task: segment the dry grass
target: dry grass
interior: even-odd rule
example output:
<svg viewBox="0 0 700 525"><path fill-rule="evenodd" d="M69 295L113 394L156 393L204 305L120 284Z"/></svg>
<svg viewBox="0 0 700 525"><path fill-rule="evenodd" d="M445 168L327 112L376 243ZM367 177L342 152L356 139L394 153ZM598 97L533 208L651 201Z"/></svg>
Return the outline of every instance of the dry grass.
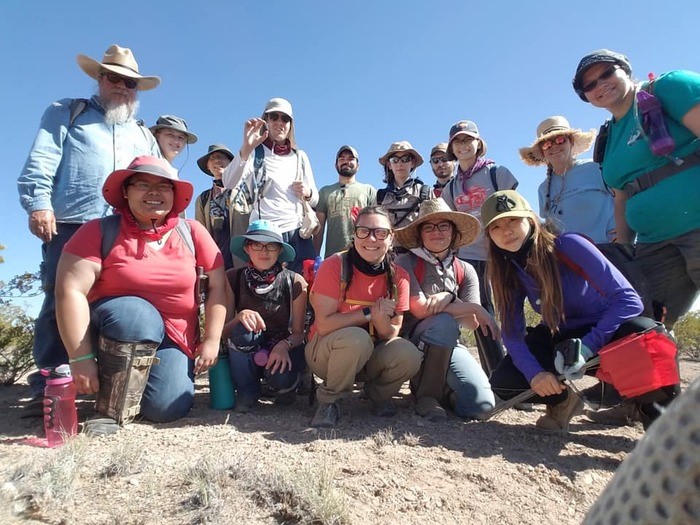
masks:
<svg viewBox="0 0 700 525"><path fill-rule="evenodd" d="M393 430L390 426L389 428L381 429L369 436L371 448L377 452L382 452L384 448L397 443L394 436Z"/></svg>
<svg viewBox="0 0 700 525"><path fill-rule="evenodd" d="M402 436L398 442L403 445L410 447L416 447L421 445L423 440L422 436L417 436L410 432L405 432Z"/></svg>
<svg viewBox="0 0 700 525"><path fill-rule="evenodd" d="M101 472L101 476L106 478L127 476L142 472L147 460L147 456L146 451L139 443L130 441L117 441L109 451L106 459L106 463Z"/></svg>

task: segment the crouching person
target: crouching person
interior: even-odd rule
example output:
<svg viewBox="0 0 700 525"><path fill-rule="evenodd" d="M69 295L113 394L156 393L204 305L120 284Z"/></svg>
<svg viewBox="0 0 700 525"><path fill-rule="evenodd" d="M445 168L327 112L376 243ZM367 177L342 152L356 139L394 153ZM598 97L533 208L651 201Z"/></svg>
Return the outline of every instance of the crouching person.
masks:
<svg viewBox="0 0 700 525"><path fill-rule="evenodd" d="M460 324L471 330L480 327L484 336L498 338L497 327L492 317L480 304L479 283L477 273L471 265L455 257L455 250L474 241L480 230L479 220L466 213L452 211L442 199L431 199L421 204L418 218L409 225L396 231L396 243L409 251L399 256L397 261L410 275L410 311L406 317L402 332L424 352L422 371L412 380L412 389L416 397L416 413L432 421L444 420L447 415L443 405L451 406L459 417L474 419L494 407L495 400L487 377L479 363L460 342Z"/></svg>
<svg viewBox="0 0 700 525"><path fill-rule="evenodd" d="M268 387L275 391L274 404L290 404L294 402L297 390L301 383L301 375L306 367L304 355L304 325L307 300L307 284L301 275L283 267L282 263L291 263L295 258L295 251L292 246L284 242L281 232L274 224L266 220L259 220L251 223L244 235L234 237L231 241L231 253L247 263L246 267L227 270L227 321L224 332L229 350L229 360L233 382L236 390L236 412L248 412L257 407L262 391L261 379L265 378Z"/></svg>
<svg viewBox="0 0 700 525"><path fill-rule="evenodd" d="M381 207L372 206L361 210L355 222L353 243L349 250L332 256L321 264L313 286L310 300L315 312L315 319L305 351L307 363L314 374L324 380L317 390L318 408L311 423L312 427L333 427L341 417L339 401L351 393L355 381L364 381L364 389L372 404L372 414L383 417L392 417L396 412L391 400L403 384L419 371L422 356L419 350L408 340L398 337L404 314L409 308L409 283L406 271L392 263L390 252L393 236L392 226L388 215Z"/></svg>
<svg viewBox="0 0 700 525"><path fill-rule="evenodd" d="M189 412L194 400L194 374L205 371L216 362L225 315L225 297L223 259L216 245L204 228L194 221L179 219L178 214L185 210L192 197L194 187L188 182L179 180L176 171L163 159L144 156L135 158L128 168L111 173L104 183L102 196L117 211L116 215L91 221L82 226L65 246L58 268L56 291L58 327L68 353L71 370L79 392L96 395L95 409L100 415L85 422L84 431L93 434L111 434L140 413L146 419L157 422L177 420ZM206 328L200 338L198 316L198 272L208 279L208 293L205 304Z"/></svg>

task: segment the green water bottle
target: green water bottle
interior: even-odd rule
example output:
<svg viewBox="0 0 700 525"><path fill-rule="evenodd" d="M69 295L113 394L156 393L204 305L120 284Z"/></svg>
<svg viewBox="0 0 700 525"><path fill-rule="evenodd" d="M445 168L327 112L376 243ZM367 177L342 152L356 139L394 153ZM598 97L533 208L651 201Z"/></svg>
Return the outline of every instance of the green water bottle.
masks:
<svg viewBox="0 0 700 525"><path fill-rule="evenodd" d="M210 404L210 408L218 410L225 410L232 409L235 405L235 392L229 364L229 356L225 346L220 353L217 362L209 371Z"/></svg>

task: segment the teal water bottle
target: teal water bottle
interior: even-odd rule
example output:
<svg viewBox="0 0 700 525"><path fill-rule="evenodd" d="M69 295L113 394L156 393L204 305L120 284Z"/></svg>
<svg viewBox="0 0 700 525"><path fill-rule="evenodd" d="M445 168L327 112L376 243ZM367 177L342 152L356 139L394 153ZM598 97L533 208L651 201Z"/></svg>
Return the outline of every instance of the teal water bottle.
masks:
<svg viewBox="0 0 700 525"><path fill-rule="evenodd" d="M222 349L217 362L213 367L209 369L210 408L218 410L225 410L232 409L235 405L235 392L229 364L229 356L227 350Z"/></svg>

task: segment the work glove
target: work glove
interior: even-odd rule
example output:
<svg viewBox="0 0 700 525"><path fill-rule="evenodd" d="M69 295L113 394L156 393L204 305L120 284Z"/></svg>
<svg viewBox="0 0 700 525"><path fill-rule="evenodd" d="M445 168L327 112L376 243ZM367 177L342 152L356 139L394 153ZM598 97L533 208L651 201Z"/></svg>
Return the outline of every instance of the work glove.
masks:
<svg viewBox="0 0 700 525"><path fill-rule="evenodd" d="M580 339L569 339L555 346L556 352L554 362L555 368L559 373L564 375L567 380L575 380L580 379L584 376L586 362L593 357L594 353L585 345L581 343Z"/></svg>

